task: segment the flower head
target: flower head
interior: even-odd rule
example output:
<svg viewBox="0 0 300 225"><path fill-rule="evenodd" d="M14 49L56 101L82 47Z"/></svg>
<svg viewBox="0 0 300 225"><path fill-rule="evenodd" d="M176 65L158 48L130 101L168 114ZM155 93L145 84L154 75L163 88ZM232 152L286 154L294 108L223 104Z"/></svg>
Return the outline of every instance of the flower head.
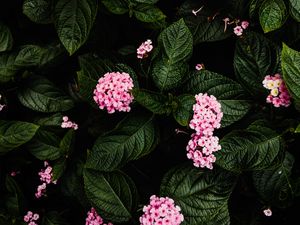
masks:
<svg viewBox="0 0 300 225"><path fill-rule="evenodd" d="M168 197L158 197L154 195L150 197L150 201L149 205L145 206L144 206L143 210L144 214L141 216L139 220L141 225L161 225L165 224L174 225L178 225L182 223L184 219L184 218L180 211L181 211L180 207L174 204L174 200Z"/></svg>
<svg viewBox="0 0 300 225"><path fill-rule="evenodd" d="M234 28L234 32L237 36L241 36L243 33L243 28L241 26L237 26Z"/></svg>
<svg viewBox="0 0 300 225"><path fill-rule="evenodd" d="M63 120L61 124L61 127L64 128L73 128L75 130L79 129L78 128L78 124L74 123L76 122L69 121L69 118L67 116L63 116L62 120L63 118Z"/></svg>
<svg viewBox="0 0 300 225"><path fill-rule="evenodd" d="M196 64L195 69L199 71L203 69L204 69L204 65L202 64Z"/></svg>
<svg viewBox="0 0 300 225"><path fill-rule="evenodd" d="M249 22L247 21L243 21L241 22L241 26L243 29L247 29L248 25L249 27Z"/></svg>
<svg viewBox="0 0 300 225"><path fill-rule="evenodd" d="M151 52L153 48L152 42L149 38L148 40L142 43L137 50L137 58L138 58L142 59L148 57L148 54L147 53Z"/></svg>
<svg viewBox="0 0 300 225"><path fill-rule="evenodd" d="M25 222L29 224L27 225L39 225L34 221L37 221L39 218L39 214L35 213L34 214L30 211L28 211L26 215L25 215L23 219L24 221Z"/></svg>
<svg viewBox="0 0 300 225"><path fill-rule="evenodd" d="M268 209L263 210L263 214L264 212L265 216L269 216L267 217L272 216L272 212L270 208L266 208Z"/></svg>
<svg viewBox="0 0 300 225"><path fill-rule="evenodd" d="M92 207L90 211L88 211L86 219L86 221L85 225L101 225L101 224L105 225L107 224L103 223L103 220L99 214L98 216L98 214L94 208ZM107 225L113 225L112 223L108 223Z"/></svg>
<svg viewBox="0 0 300 225"><path fill-rule="evenodd" d="M41 182L42 180L42 184L37 187L37 192L35 194L36 198L39 198L45 195L46 191L47 185L51 183L56 184L56 181L51 180L53 179L52 167L45 161L44 164L46 168L43 170L42 168L41 170L38 174L40 177Z"/></svg>
<svg viewBox="0 0 300 225"><path fill-rule="evenodd" d="M98 105L100 109L106 108L108 113L113 113L116 111L122 111L129 112L131 109L129 105L133 101L134 97L130 92L134 86L133 81L129 74L122 72L123 73L117 72L110 72L112 73L107 73L99 79L95 89L94 90L94 100Z"/></svg>

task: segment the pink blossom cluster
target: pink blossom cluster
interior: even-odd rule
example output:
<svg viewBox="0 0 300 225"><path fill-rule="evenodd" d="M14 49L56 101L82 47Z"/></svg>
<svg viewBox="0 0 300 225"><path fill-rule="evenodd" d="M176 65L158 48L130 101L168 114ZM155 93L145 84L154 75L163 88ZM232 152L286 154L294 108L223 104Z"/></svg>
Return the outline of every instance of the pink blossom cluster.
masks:
<svg viewBox="0 0 300 225"><path fill-rule="evenodd" d="M103 219L99 216L95 209L92 207L90 211L88 211L85 225L113 225L112 223L103 223Z"/></svg>
<svg viewBox="0 0 300 225"><path fill-rule="evenodd" d="M267 75L262 82L264 87L269 90L270 90L270 94L267 96L266 101L267 103L271 103L272 104L276 107L285 106L283 107L288 107L291 103L291 98L289 94L285 84L280 74L278 73L273 76Z"/></svg>
<svg viewBox="0 0 300 225"><path fill-rule="evenodd" d="M204 69L204 65L202 64L196 64L195 69L199 71L203 69Z"/></svg>
<svg viewBox="0 0 300 225"><path fill-rule="evenodd" d="M25 215L23 220L25 220L23 221L29 224L27 225L39 225L35 222L39 219L39 214L35 213L34 215L33 212L29 211L28 211L26 215Z"/></svg>
<svg viewBox="0 0 300 225"><path fill-rule="evenodd" d="M41 197L45 194L47 186L47 184L54 183L52 184L56 184L57 181L52 181L53 174L52 172L52 168L53 167L49 166L48 161L47 163L45 160L44 165L47 168L44 170L42 169L39 173L40 179L43 183L37 187L37 192L35 194L36 198L40 198Z"/></svg>
<svg viewBox="0 0 300 225"><path fill-rule="evenodd" d="M174 204L174 200L168 197L158 197L154 195L153 194L150 198L150 204L146 206L144 206L143 210L144 214L140 217L140 224L143 225L178 225L182 223L185 217L181 214L180 210L181 211L180 207Z"/></svg>
<svg viewBox="0 0 300 225"><path fill-rule="evenodd" d="M210 169L214 168L212 164L216 161L216 157L212 154L222 148L219 144L219 138L212 135L215 128L220 128L221 124L221 120L223 116L221 109L221 105L214 96L201 93L195 96L196 102L193 106L194 115L189 124L190 128L195 130L197 132L191 135L191 139L188 143L186 148L187 152L187 157L193 160L194 166L203 168L205 167Z"/></svg>
<svg viewBox="0 0 300 225"><path fill-rule="evenodd" d="M0 104L0 111L4 110L2 109L7 105L3 104ZM2 97L2 96L0 93L0 101Z"/></svg>
<svg viewBox="0 0 300 225"><path fill-rule="evenodd" d="M61 123L61 127L64 128L74 128L72 129L77 130L78 128L78 124L74 123L76 122L69 121L69 118L67 116L63 116L63 122Z"/></svg>
<svg viewBox="0 0 300 225"><path fill-rule="evenodd" d="M95 89L94 90L94 100L98 105L100 109L106 108L109 113L113 113L116 111L120 111L129 112L131 109L129 105L133 101L134 97L130 92L134 86L133 81L129 74L124 72L120 73L121 72L110 72L112 73L107 73L99 79Z"/></svg>
<svg viewBox="0 0 300 225"><path fill-rule="evenodd" d="M248 25L249 27L249 22L247 21L242 21L240 25L236 25L234 29L234 33L238 36L241 36L242 35L244 30L247 29Z"/></svg>
<svg viewBox="0 0 300 225"><path fill-rule="evenodd" d="M152 41L148 39L148 40L142 43L137 50L137 58L142 59L148 57L148 54L147 53L151 52L153 48Z"/></svg>

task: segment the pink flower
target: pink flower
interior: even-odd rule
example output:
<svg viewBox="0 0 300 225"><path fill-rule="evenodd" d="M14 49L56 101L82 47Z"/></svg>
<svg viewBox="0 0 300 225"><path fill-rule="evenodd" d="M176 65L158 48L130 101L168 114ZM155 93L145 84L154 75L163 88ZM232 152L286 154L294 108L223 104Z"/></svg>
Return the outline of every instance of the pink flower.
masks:
<svg viewBox="0 0 300 225"><path fill-rule="evenodd" d="M47 161L44 161L44 166L47 168L44 170L42 169L38 174L40 177L40 179L43 183L37 187L37 192L35 194L36 198L40 198L41 197L45 194L47 185L51 183L56 184L56 183L57 182L52 180L53 177L52 168L48 163Z"/></svg>
<svg viewBox="0 0 300 225"><path fill-rule="evenodd" d="M237 26L234 28L234 32L237 36L241 36L243 33L243 28L241 26Z"/></svg>
<svg viewBox="0 0 300 225"><path fill-rule="evenodd" d="M63 128L71 128L75 130L79 129L78 128L78 124L77 124L74 122L68 120L70 119L66 116L65 116L61 119L63 119L63 123L62 121L61 126Z"/></svg>
<svg viewBox="0 0 300 225"><path fill-rule="evenodd" d="M148 54L147 53L151 52L153 48L152 42L149 38L148 40L142 43L137 50L137 58L138 58L142 59L148 57Z"/></svg>
<svg viewBox="0 0 300 225"><path fill-rule="evenodd" d="M249 27L249 22L247 21L243 21L241 22L241 26L243 29L247 29L248 25Z"/></svg>
<svg viewBox="0 0 300 225"><path fill-rule="evenodd" d="M204 65L202 64L196 64L195 69L199 71L200 70L204 69Z"/></svg>
<svg viewBox="0 0 300 225"><path fill-rule="evenodd" d="M129 74L122 72L123 73L117 72L110 72L112 73L107 73L99 79L95 89L94 90L94 100L98 105L100 109L106 108L108 113L113 113L116 111L120 111L129 112L131 109L129 105L133 101L134 97L130 92L134 86L133 81Z"/></svg>
<svg viewBox="0 0 300 225"><path fill-rule="evenodd" d="M268 209L263 210L263 214L264 212L265 216L269 216L267 217L272 216L272 212L270 208L266 208Z"/></svg>
<svg viewBox="0 0 300 225"><path fill-rule="evenodd" d="M88 211L86 219L86 221L85 225L102 225L100 224L106 225L104 224L103 223L103 219L98 214L94 208L92 207L90 211ZM107 225L113 225L112 223L108 223Z"/></svg>
<svg viewBox="0 0 300 225"><path fill-rule="evenodd" d="M25 215L23 220L25 220L23 221L29 224L27 225L39 225L34 221L37 221L39 218L39 214L35 213L34 215L31 211L28 211L26 215Z"/></svg>
<svg viewBox="0 0 300 225"><path fill-rule="evenodd" d="M158 197L154 195L150 196L150 201L149 205L143 207L143 211L144 213L139 219L141 225L155 225L153 224L159 225L157 224L166 225L177 225L181 224L184 220L184 218L180 211L181 211L180 207L174 204L174 200L168 197Z"/></svg>

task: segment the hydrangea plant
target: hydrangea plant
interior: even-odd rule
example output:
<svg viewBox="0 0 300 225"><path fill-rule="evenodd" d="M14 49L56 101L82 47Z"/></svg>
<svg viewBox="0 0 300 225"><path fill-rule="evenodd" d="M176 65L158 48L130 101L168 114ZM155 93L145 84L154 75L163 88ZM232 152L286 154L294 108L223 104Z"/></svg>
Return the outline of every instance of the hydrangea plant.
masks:
<svg viewBox="0 0 300 225"><path fill-rule="evenodd" d="M62 0L0 1L0 225L207 225L294 224L300 204L300 156L298 147L300 143L300 0Z"/></svg>

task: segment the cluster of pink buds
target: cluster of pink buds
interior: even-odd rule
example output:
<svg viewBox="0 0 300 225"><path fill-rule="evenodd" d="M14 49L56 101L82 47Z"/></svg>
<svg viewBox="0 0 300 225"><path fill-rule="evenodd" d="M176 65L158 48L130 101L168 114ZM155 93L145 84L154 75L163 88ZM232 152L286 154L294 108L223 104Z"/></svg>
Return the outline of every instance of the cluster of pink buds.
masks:
<svg viewBox="0 0 300 225"><path fill-rule="evenodd" d="M63 122L61 123L61 127L64 128L71 128L75 130L79 129L78 128L78 124L77 124L74 122L70 121L68 117L66 116L63 117Z"/></svg>
<svg viewBox="0 0 300 225"><path fill-rule="evenodd" d="M28 211L26 215L25 215L23 220L25 220L23 221L29 224L27 225L39 225L35 222L39 219L39 214L35 213L34 215L33 212L29 211Z"/></svg>
<svg viewBox="0 0 300 225"><path fill-rule="evenodd" d="M39 173L40 179L43 183L42 184L38 186L37 191L35 194L36 198L39 198L45 195L46 189L48 184L52 184L50 183L56 184L57 181L52 181L53 174L52 172L52 168L53 167L49 166L48 162L44 161L45 170L42 169Z"/></svg>
<svg viewBox="0 0 300 225"><path fill-rule="evenodd" d="M90 211L88 211L85 225L113 225L113 224L109 222L110 223L103 223L103 219L99 216L95 209L92 207Z"/></svg>
<svg viewBox="0 0 300 225"><path fill-rule="evenodd" d="M107 73L99 79L95 89L94 90L94 100L98 105L100 109L106 108L108 113L113 113L116 111L120 111L129 112L131 109L129 105L133 101L134 97L130 92L134 86L133 81L129 74L124 72L120 73L121 72L110 72L112 73Z"/></svg>
<svg viewBox="0 0 300 225"><path fill-rule="evenodd" d="M241 36L243 34L244 30L248 28L249 24L249 22L248 21L244 21L240 22L241 21L234 19L236 20L230 21L230 19L229 18L225 18L224 20L223 18L224 24L225 22L224 33L227 29L227 26L233 24L235 24L235 26L233 30L234 32L237 36Z"/></svg>
<svg viewBox="0 0 300 225"><path fill-rule="evenodd" d="M152 41L148 39L148 40L142 43L137 50L137 58L142 59L148 57L148 53L152 51L153 48Z"/></svg>
<svg viewBox="0 0 300 225"><path fill-rule="evenodd" d="M203 69L204 69L204 64L196 64L195 69L199 71Z"/></svg>
<svg viewBox="0 0 300 225"><path fill-rule="evenodd" d="M0 111L4 110L2 109L7 105L3 104L0 104ZM2 97L2 96L0 93L0 101Z"/></svg>
<svg viewBox="0 0 300 225"><path fill-rule="evenodd" d="M174 204L174 200L168 197L157 197L154 195L150 197L150 204L146 206L144 206L143 210L144 214L140 217L140 224L143 225L177 225L181 224L184 220L184 216L182 215L180 211L181 211L180 207Z"/></svg>
<svg viewBox="0 0 300 225"><path fill-rule="evenodd" d="M285 106L283 107L288 107L291 103L291 98L284 82L280 74L279 75L278 73L273 76L267 75L262 82L264 87L269 90L270 90L270 94L267 96L266 101L267 103L271 103L272 104L276 107Z"/></svg>
<svg viewBox="0 0 300 225"><path fill-rule="evenodd" d="M206 93L204 94L201 93L195 96L196 102L193 106L194 115L189 124L190 128L195 130L197 133L192 134L191 139L188 143L186 148L187 152L187 157L193 160L194 166L203 168L205 167L211 169L213 168L213 163L217 160L213 154L213 153L221 149L218 137L212 135L215 128L220 128L221 124L221 120L223 116L221 109L221 105L214 96L208 96Z"/></svg>

